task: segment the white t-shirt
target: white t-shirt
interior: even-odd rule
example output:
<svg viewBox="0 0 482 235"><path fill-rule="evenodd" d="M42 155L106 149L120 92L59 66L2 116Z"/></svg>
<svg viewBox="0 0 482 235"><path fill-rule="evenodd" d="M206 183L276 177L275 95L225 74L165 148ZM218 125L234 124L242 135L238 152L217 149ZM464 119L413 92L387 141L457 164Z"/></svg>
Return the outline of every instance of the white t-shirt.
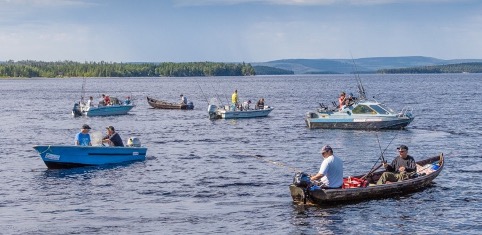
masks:
<svg viewBox="0 0 482 235"><path fill-rule="evenodd" d="M334 188L342 186L343 182L343 161L339 158L332 155L324 159L320 167L319 173L323 174L323 177L319 181L328 187L330 187Z"/></svg>

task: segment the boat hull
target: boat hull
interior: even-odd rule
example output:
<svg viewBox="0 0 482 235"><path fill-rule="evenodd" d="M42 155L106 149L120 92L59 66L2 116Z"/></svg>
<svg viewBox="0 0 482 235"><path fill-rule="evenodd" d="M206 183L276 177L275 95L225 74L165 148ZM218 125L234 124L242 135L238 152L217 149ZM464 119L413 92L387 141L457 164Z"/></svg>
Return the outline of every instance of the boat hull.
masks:
<svg viewBox="0 0 482 235"><path fill-rule="evenodd" d="M123 115L128 114L128 112L136 105L114 105L95 107L91 107L87 110L83 110L78 104L75 104L72 112L74 116L78 116L82 115L91 117L98 116L104 116Z"/></svg>
<svg viewBox="0 0 482 235"><path fill-rule="evenodd" d="M229 107L219 107L215 105L209 105L208 110L209 115L210 119L235 119L254 118L265 117L269 115L269 113L275 108L266 106L265 107L264 109L256 109L242 110L244 111L238 110L230 110Z"/></svg>
<svg viewBox="0 0 482 235"><path fill-rule="evenodd" d="M158 100L148 97L147 98L148 103L152 108L159 109L175 109L190 110L194 109L194 106L192 102L188 102L188 104L184 104L172 103L167 102Z"/></svg>
<svg viewBox="0 0 482 235"><path fill-rule="evenodd" d="M398 118L366 118L334 119L312 118L306 118L305 121L307 126L311 129L351 129L368 130L391 129L402 129L409 125L413 120L413 118L403 117Z"/></svg>
<svg viewBox="0 0 482 235"><path fill-rule="evenodd" d="M33 148L37 151L47 167L52 169L69 168L87 166L92 166L110 164L116 164L137 161L141 161L145 160L147 148L141 147L115 147L93 146L63 146L45 145L43 146L34 146Z"/></svg>
<svg viewBox="0 0 482 235"><path fill-rule="evenodd" d="M316 189L314 190L298 187L292 184L289 187L292 198L294 203L299 204L329 205L336 204L351 203L366 200L375 199L379 199L421 191L428 186L431 185L433 180L439 175L443 168L444 164L443 155L431 158L416 163L422 166L436 162L440 162L439 168L429 174L411 179L401 181L388 184L376 185L365 187L338 189ZM377 180L384 171L379 171L371 176L372 180ZM354 177L360 178L364 176L363 175Z"/></svg>

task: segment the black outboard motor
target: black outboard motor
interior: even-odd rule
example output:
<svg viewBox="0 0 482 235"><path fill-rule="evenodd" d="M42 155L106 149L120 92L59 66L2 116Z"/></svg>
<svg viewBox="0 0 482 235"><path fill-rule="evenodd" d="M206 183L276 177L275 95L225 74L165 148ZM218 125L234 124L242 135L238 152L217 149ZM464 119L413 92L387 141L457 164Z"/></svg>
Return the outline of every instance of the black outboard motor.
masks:
<svg viewBox="0 0 482 235"><path fill-rule="evenodd" d="M73 108L72 111L72 115L73 113L74 117L77 117L82 116L82 112L80 110L80 105L79 103L75 103Z"/></svg>
<svg viewBox="0 0 482 235"><path fill-rule="evenodd" d="M293 184L298 187L303 188L308 188L312 186L312 184L309 175L303 172L297 172L294 177L293 180Z"/></svg>

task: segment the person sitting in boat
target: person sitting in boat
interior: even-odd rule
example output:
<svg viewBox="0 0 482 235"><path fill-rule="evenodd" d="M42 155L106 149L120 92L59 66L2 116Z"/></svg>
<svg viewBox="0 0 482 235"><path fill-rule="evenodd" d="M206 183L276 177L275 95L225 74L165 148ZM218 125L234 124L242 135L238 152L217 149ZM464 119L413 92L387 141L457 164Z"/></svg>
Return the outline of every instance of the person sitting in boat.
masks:
<svg viewBox="0 0 482 235"><path fill-rule="evenodd" d="M387 164L386 162L382 163L386 170L381 176L379 180L377 181L377 185L385 184L387 182L395 182L407 179L410 177L410 172L416 172L416 164L415 160L412 156L408 155L408 147L405 145L401 145L397 148L399 155L392 162L391 164Z"/></svg>
<svg viewBox="0 0 482 235"><path fill-rule="evenodd" d="M106 126L107 134L107 135L103 137L102 143L105 143L109 145L110 146L117 146L124 147L124 146L123 142L119 134L116 132L114 127L112 126L108 126L107 128Z"/></svg>
<svg viewBox="0 0 482 235"><path fill-rule="evenodd" d="M319 172L315 175L310 177L310 181L315 181L315 185L319 183L320 187L325 188L341 188L343 183L343 161L338 157L334 157L332 148L328 145L322 146L321 153L323 160Z"/></svg>
<svg viewBox="0 0 482 235"><path fill-rule="evenodd" d="M244 101L242 106L242 110L249 110L250 108L251 101L249 99L248 101Z"/></svg>
<svg viewBox="0 0 482 235"><path fill-rule="evenodd" d="M261 110L264 109L264 98L260 98L262 99L259 99L256 105L256 108Z"/></svg>
<svg viewBox="0 0 482 235"><path fill-rule="evenodd" d="M90 108L90 107L94 107L93 98L94 97L90 96L88 102L87 100L87 105L86 106Z"/></svg>
<svg viewBox="0 0 482 235"><path fill-rule="evenodd" d="M346 95L345 92L342 92L340 95L339 100L338 98L339 105L339 109L341 110L345 104L346 99Z"/></svg>
<svg viewBox="0 0 482 235"><path fill-rule="evenodd" d="M105 106L110 105L111 105L111 101L109 96L103 94L104 101L104 105L107 105Z"/></svg>
<svg viewBox="0 0 482 235"><path fill-rule="evenodd" d="M131 103L130 96L127 96L126 99L123 104L126 105L130 105Z"/></svg>
<svg viewBox="0 0 482 235"><path fill-rule="evenodd" d="M239 103L238 97L237 88L232 95L232 100L233 112L237 106L238 108L238 101Z"/></svg>
<svg viewBox="0 0 482 235"><path fill-rule="evenodd" d="M183 104L187 105L187 99L184 95L183 97L183 94L180 95L181 100L181 104Z"/></svg>
<svg viewBox="0 0 482 235"><path fill-rule="evenodd" d="M75 145L80 146L92 146L91 141L90 135L89 133L90 129L91 129L89 125L85 124L82 127L80 132L76 134L75 139Z"/></svg>

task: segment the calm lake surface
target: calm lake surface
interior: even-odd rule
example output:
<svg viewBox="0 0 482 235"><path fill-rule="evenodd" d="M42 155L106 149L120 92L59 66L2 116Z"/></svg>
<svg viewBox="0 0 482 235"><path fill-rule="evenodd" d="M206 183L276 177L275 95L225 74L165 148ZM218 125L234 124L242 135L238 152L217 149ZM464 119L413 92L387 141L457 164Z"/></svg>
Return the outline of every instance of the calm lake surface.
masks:
<svg viewBox="0 0 482 235"><path fill-rule="evenodd" d="M272 76L187 78L88 78L84 94L98 98L103 93L116 97L132 96L137 105L128 115L111 117L75 118L71 115L72 104L80 98L83 79L0 79L3 113L0 118L0 179L0 234L301 234L480 234L482 230L481 176L482 168L482 109L478 108L481 101L482 74L451 74L447 75L360 75L368 94L397 111L407 106L413 108L417 119L404 131L309 130L304 124L304 114L318 107L319 103L331 104L341 91L356 93L354 75ZM378 137L386 159L391 161L396 155L396 145L407 144L413 157L419 159L444 153L447 164L433 185L424 191L400 197L330 207L298 206L293 204L288 187L296 170L316 173L321 162L320 149L324 144L331 144L335 154L344 160L345 175L363 174L369 171L380 155ZM148 147L147 161L120 166L79 168L67 170L48 170L32 146L37 145L71 145L82 124L89 124L95 132L105 132L105 126L114 125L125 142L131 136L140 138L143 145ZM239 120L208 120L207 100L216 97L226 103L234 89L238 89L240 100L256 101L262 97L275 109L267 118ZM177 102L181 93L196 105L192 111L150 109L145 96Z"/></svg>

